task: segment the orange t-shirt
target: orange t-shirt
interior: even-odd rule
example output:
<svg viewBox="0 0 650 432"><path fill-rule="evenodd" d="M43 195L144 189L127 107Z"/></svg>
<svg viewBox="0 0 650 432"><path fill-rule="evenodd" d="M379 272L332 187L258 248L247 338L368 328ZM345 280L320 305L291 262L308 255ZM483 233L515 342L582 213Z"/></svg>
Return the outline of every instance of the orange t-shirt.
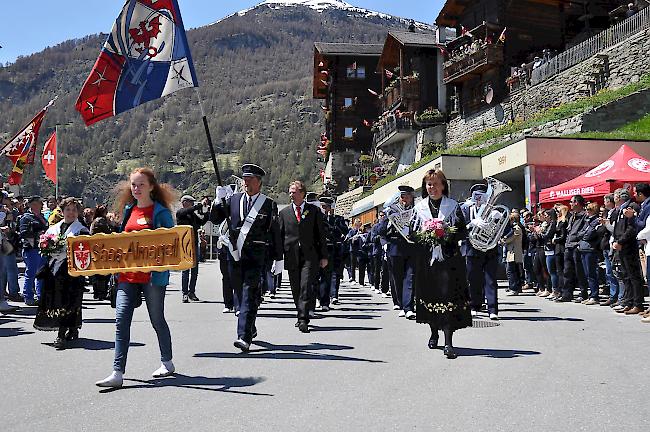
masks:
<svg viewBox="0 0 650 432"><path fill-rule="evenodd" d="M131 232L146 229L153 229L153 217L154 205L150 205L152 206L141 208L134 206L130 216L124 228L124 232ZM126 282L131 283L146 284L150 282L151 277L150 273L140 272L125 272L120 274L117 282Z"/></svg>

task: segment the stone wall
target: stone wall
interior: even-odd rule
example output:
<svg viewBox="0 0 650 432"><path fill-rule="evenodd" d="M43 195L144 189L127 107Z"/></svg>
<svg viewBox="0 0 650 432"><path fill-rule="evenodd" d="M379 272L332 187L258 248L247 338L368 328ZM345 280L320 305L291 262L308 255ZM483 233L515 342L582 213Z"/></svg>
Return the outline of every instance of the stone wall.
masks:
<svg viewBox="0 0 650 432"><path fill-rule="evenodd" d="M364 187L360 187L353 190L340 195L337 199L335 207L335 214L343 216L348 219L349 214L352 209L354 203L359 200L364 192Z"/></svg>
<svg viewBox="0 0 650 432"><path fill-rule="evenodd" d="M514 119L526 119L539 111L588 96L590 91L597 91L602 88L617 88L639 81L640 77L650 71L650 29L639 33L628 39L571 68L564 71L537 85L514 91L501 103L480 112L464 117L459 116L451 120L447 129L447 147L455 147L470 139L475 133L482 132L487 129L501 126ZM568 127L562 134L575 132L575 127ZM557 126L568 126L572 121L563 119L563 124ZM626 113L627 108L621 109Z"/></svg>

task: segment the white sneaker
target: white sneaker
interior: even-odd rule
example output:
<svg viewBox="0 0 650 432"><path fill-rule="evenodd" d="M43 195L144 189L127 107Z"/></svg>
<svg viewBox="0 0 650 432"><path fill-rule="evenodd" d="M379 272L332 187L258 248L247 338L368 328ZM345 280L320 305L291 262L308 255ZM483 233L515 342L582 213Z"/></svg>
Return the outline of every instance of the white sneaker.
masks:
<svg viewBox="0 0 650 432"><path fill-rule="evenodd" d="M319 309L321 306L320 301L318 300L316 300L316 304L315 309L318 310L319 310Z"/></svg>
<svg viewBox="0 0 650 432"><path fill-rule="evenodd" d="M0 301L0 313L9 313L14 311L18 309L18 307L16 306L9 305L6 300L4 300L4 299Z"/></svg>
<svg viewBox="0 0 650 432"><path fill-rule="evenodd" d="M122 372L117 371L113 371L111 375L102 380L96 382L95 385L99 387L106 387L115 388L122 387L123 383L123 376Z"/></svg>
<svg viewBox="0 0 650 432"><path fill-rule="evenodd" d="M229 308L228 309L227 307L223 309L222 312L222 313L226 314L224 313L231 313L233 310Z"/></svg>
<svg viewBox="0 0 650 432"><path fill-rule="evenodd" d="M416 318L416 316L415 312L411 311L407 311L405 315L405 318L411 320Z"/></svg>
<svg viewBox="0 0 650 432"><path fill-rule="evenodd" d="M499 320L499 319L498 315L494 313L490 313L489 315L489 319L492 320Z"/></svg>
<svg viewBox="0 0 650 432"><path fill-rule="evenodd" d="M160 367L155 371L152 373L152 377L156 378L160 378L170 376L175 372L175 368L173 363L171 360L166 362L162 362Z"/></svg>
<svg viewBox="0 0 650 432"><path fill-rule="evenodd" d="M398 317L404 317L406 316L406 312L403 310L401 310L398 315Z"/></svg>
<svg viewBox="0 0 650 432"><path fill-rule="evenodd" d="M393 308L393 310L400 310L400 306L398 305L394 305Z"/></svg>
<svg viewBox="0 0 650 432"><path fill-rule="evenodd" d="M478 314L479 313L475 310L471 310L471 315L472 317L476 317Z"/></svg>

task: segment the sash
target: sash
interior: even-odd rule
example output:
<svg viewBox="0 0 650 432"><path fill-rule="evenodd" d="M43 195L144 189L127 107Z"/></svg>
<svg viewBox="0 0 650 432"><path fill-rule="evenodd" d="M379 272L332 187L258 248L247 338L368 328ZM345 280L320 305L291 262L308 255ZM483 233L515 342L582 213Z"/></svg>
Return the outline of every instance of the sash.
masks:
<svg viewBox="0 0 650 432"><path fill-rule="evenodd" d="M253 206L245 218L240 230L236 245L236 250L233 246L228 231L220 237L221 242L227 246L231 255L235 261L239 261L241 258L241 252L247 236L261 209L267 198L266 196L260 193Z"/></svg>

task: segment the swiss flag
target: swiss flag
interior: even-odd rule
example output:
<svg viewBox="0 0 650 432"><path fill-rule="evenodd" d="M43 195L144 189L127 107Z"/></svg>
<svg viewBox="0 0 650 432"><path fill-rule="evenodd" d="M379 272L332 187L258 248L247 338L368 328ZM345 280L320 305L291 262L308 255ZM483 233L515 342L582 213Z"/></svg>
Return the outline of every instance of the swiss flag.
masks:
<svg viewBox="0 0 650 432"><path fill-rule="evenodd" d="M56 160L57 156L56 133L54 132L47 141L44 147L42 158L42 163L46 176L52 181L56 184L57 182L57 165Z"/></svg>

